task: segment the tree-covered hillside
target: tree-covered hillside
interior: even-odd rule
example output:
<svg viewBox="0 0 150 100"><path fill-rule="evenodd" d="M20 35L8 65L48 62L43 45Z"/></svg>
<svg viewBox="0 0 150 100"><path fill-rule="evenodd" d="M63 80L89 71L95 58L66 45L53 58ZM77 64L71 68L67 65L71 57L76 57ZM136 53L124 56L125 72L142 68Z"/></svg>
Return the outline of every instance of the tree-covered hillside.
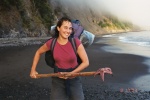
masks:
<svg viewBox="0 0 150 100"><path fill-rule="evenodd" d="M48 36L49 32L50 26L54 25L60 17L64 16L68 16L72 18L73 19L79 19L84 27L85 27L85 29L93 33L94 34L101 34L108 33L125 31L129 31L133 29L134 28L132 24L128 22L123 22L121 21L117 18L113 16L103 14L101 15L96 14L93 10L87 7L86 9L81 7L75 7L70 5L68 6L57 0L1 0L0 7L0 38L9 37L31 37Z"/></svg>

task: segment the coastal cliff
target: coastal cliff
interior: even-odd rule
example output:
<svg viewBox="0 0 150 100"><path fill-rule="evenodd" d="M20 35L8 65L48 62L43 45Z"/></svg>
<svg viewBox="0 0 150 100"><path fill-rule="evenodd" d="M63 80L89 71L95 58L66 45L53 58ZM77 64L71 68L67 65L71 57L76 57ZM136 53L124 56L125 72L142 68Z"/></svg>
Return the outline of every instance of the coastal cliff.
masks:
<svg viewBox="0 0 150 100"><path fill-rule="evenodd" d="M78 2L69 0L65 0L62 2L58 0L30 0L17 0L13 1L9 0L1 0L0 9L0 38L13 37L11 38L34 37L49 36L49 32L50 26L54 25L60 17L64 16L68 16L72 18L72 19L76 19L80 20L85 29L91 32L96 35L106 34L110 33L114 33L130 31L139 29L138 28L138 27L129 22L120 20L116 17L111 14L109 14L100 10L98 14L94 9L93 9L85 3L83 3L79 4Z"/></svg>

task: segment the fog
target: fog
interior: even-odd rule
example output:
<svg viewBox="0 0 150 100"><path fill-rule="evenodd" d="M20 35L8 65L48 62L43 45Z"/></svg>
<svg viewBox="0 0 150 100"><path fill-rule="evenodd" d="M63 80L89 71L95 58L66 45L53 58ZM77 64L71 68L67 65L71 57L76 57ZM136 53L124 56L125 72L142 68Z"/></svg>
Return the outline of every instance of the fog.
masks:
<svg viewBox="0 0 150 100"><path fill-rule="evenodd" d="M119 18L131 21L134 24L136 24L143 27L150 27L150 0L75 0L77 1L71 0L60 0L64 3L72 3L73 5L77 5L75 4L82 6L82 7L87 6L93 9L98 12L99 14L101 9L102 10L108 11L112 14L118 17Z"/></svg>
<svg viewBox="0 0 150 100"><path fill-rule="evenodd" d="M148 25L150 28L150 0L96 0L94 1L98 3L96 4L103 5L103 7L109 11L113 14L119 17L124 19L129 20L132 22L141 26L147 27Z"/></svg>

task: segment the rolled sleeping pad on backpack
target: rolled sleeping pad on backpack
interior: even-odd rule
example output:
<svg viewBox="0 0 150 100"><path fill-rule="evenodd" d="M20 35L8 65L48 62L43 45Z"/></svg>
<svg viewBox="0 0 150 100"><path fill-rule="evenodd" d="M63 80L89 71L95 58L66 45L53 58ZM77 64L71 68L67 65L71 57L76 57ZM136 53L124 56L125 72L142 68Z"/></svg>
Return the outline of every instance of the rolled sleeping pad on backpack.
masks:
<svg viewBox="0 0 150 100"><path fill-rule="evenodd" d="M80 37L81 38L79 38L82 43L84 47L88 47L89 46L93 43L95 36L95 35L88 31L84 30L83 31Z"/></svg>

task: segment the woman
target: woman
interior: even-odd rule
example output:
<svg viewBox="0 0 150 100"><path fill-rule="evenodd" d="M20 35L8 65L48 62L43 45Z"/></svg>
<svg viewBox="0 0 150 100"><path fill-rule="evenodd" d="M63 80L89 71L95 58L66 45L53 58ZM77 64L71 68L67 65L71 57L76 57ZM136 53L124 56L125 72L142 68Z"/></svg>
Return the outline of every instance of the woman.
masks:
<svg viewBox="0 0 150 100"><path fill-rule="evenodd" d="M58 22L55 29L55 37L57 37L57 41L54 48L53 55L55 60L55 64L57 69L58 70L54 72L61 72L61 74L68 74L68 76L73 73L77 73L81 71L86 68L89 64L89 61L85 50L78 38L75 38L75 40L77 47L77 52L82 61L83 62L79 65L78 66L76 55L70 42L69 39L68 39L72 32L72 24L70 19L66 17L62 17ZM56 78L58 77L52 77L51 97L51 99L49 100L67 100L67 98L70 100L84 100L84 97L80 77L62 77ZM52 39L51 39L48 41L36 51L33 62L30 75L31 78L36 78L36 74L38 74L36 70L36 67L40 58L40 55L51 49L50 46Z"/></svg>

